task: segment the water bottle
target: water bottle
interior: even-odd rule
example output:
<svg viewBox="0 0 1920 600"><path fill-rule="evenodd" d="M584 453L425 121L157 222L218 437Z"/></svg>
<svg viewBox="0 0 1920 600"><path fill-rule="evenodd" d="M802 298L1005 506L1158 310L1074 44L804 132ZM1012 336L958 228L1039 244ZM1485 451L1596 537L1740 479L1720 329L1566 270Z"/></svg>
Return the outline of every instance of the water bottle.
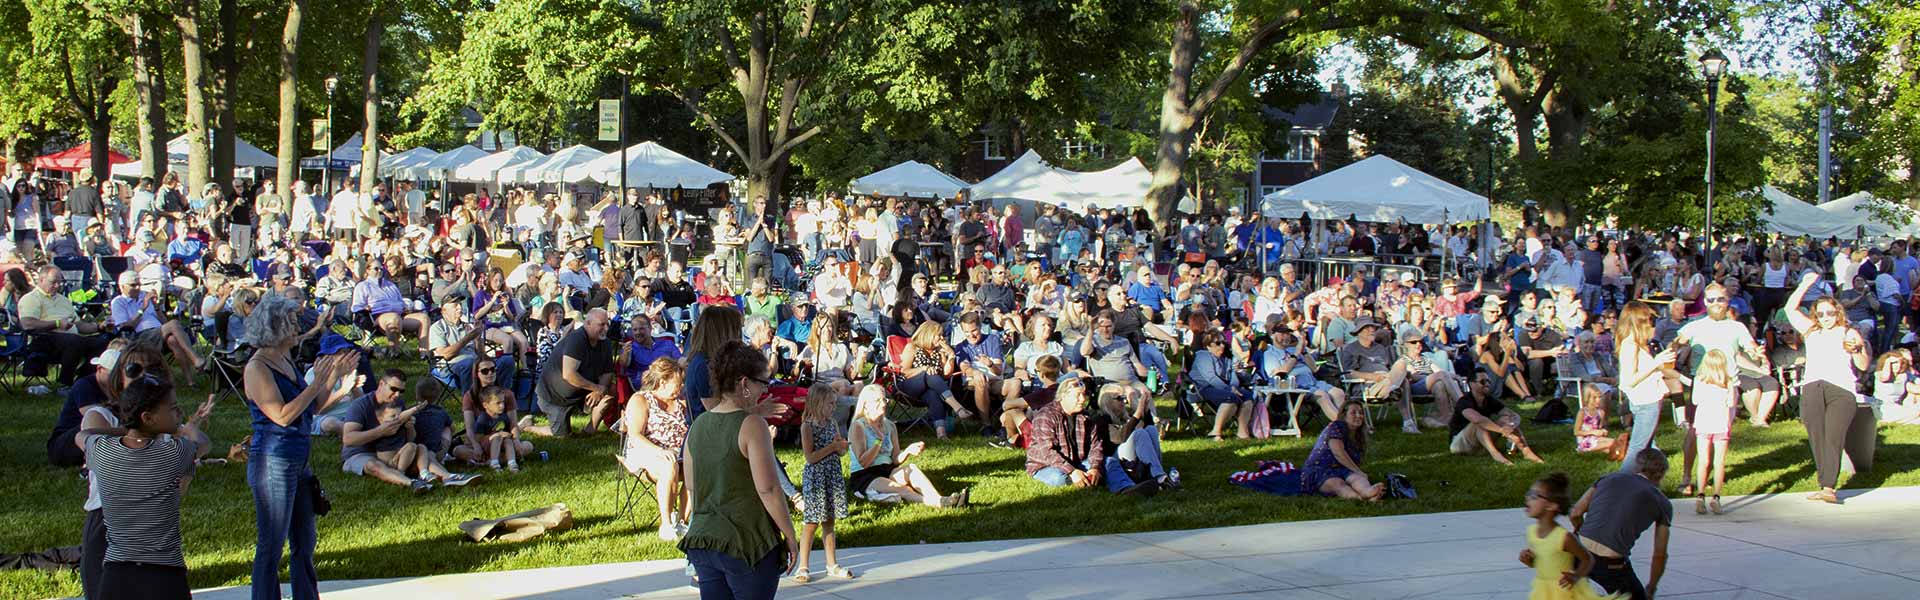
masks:
<svg viewBox="0 0 1920 600"><path fill-rule="evenodd" d="M542 463L549 461L550 455L548 451L543 450L538 452L538 456Z"/></svg>
<svg viewBox="0 0 1920 600"><path fill-rule="evenodd" d="M1150 369L1146 381L1146 386L1152 391L1157 393L1159 389L1159 374L1158 370Z"/></svg>

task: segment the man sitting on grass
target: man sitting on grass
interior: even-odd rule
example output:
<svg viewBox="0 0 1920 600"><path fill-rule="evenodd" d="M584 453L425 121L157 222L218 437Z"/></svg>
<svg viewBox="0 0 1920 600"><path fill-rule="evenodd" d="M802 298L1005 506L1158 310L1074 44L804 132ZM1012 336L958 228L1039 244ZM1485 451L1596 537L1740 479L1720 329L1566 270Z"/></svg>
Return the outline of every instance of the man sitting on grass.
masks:
<svg viewBox="0 0 1920 600"><path fill-rule="evenodd" d="M341 426L343 472L364 476L396 485L407 486L417 493L433 488L432 478L438 478L447 486L463 486L478 477L451 473L441 464L439 454L416 442L413 429L414 417L430 405L422 403L406 409L401 395L407 392L405 373L391 368L380 377L374 392L353 401Z"/></svg>
<svg viewBox="0 0 1920 600"><path fill-rule="evenodd" d="M1058 385L1055 400L1032 411L1029 416L1032 425L1026 452L1026 469L1031 477L1049 486L1058 487L1070 485L1081 488L1091 488L1105 481L1111 492L1130 495L1152 493L1153 487L1133 484L1122 472L1115 477L1102 479L1106 459L1101 437L1102 429L1086 412L1089 402L1085 379L1070 375Z"/></svg>
<svg viewBox="0 0 1920 600"><path fill-rule="evenodd" d="M1518 450L1527 460L1537 463L1545 462L1531 450L1520 430L1520 417L1501 402L1495 395L1488 374L1481 372L1472 377L1469 395L1455 405L1448 427L1451 438L1449 449L1455 455L1469 455L1481 449L1502 465L1512 464L1495 445L1493 435L1503 436L1508 442L1510 450Z"/></svg>

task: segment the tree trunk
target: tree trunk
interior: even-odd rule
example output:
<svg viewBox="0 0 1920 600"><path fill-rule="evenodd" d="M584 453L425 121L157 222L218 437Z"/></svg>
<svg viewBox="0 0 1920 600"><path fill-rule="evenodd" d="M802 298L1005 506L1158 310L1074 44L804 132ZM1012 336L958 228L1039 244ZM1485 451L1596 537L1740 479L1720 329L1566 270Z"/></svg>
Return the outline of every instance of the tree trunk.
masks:
<svg viewBox="0 0 1920 600"><path fill-rule="evenodd" d="M1145 207L1153 217L1159 230L1166 232L1171 229L1172 218L1182 193L1182 179L1189 157L1193 138L1192 132L1196 119L1191 110L1190 99L1194 69L1199 57L1201 44L1197 28L1200 11L1195 2L1181 2L1179 17L1174 25L1171 42L1169 75L1163 94L1155 164L1151 186L1144 201Z"/></svg>
<svg viewBox="0 0 1920 600"><path fill-rule="evenodd" d="M200 29L200 0L179 0L174 18L182 38L185 105L188 135L188 153L187 196L198 199L210 177L210 158L208 150L209 125L207 111L204 42Z"/></svg>
<svg viewBox="0 0 1920 600"><path fill-rule="evenodd" d="M1545 121L1548 132L1548 159L1559 164L1566 164L1580 159L1588 111L1582 98L1562 90L1557 90L1548 95L1544 104ZM1562 193L1554 193L1543 204L1543 216L1549 225L1555 227L1567 227L1577 225L1575 211L1570 207L1568 199Z"/></svg>
<svg viewBox="0 0 1920 600"><path fill-rule="evenodd" d="M1539 158L1536 131L1540 115L1539 102L1534 96L1532 86L1523 81L1516 65L1512 50L1504 50L1490 53L1495 67L1496 91L1514 119L1516 158L1519 163L1526 164Z"/></svg>
<svg viewBox="0 0 1920 600"><path fill-rule="evenodd" d="M215 53L217 83L214 87L217 92L217 114L212 147L213 180L225 188L235 179L235 142L237 135L236 105L238 100L239 68L237 53L241 33L236 0L219 0L218 15L220 31L219 37L220 43ZM227 187L228 196L238 191Z"/></svg>
<svg viewBox="0 0 1920 600"><path fill-rule="evenodd" d="M297 88L299 53L302 19L307 0L290 0L282 36L280 60L279 103L279 133L277 145L277 157L276 190L290 200L293 182L298 174L298 162L301 148L298 142L299 120Z"/></svg>
<svg viewBox="0 0 1920 600"><path fill-rule="evenodd" d="M169 127L165 106L167 91L162 52L156 26L151 15L135 14L124 19L133 44L135 93L138 98L137 110L139 154L143 166L141 176L151 178L157 183L169 167L166 145L170 137Z"/></svg>
<svg viewBox="0 0 1920 600"><path fill-rule="evenodd" d="M378 172L379 152L378 121L379 111L378 71L381 49L381 41L384 31L384 21L377 2L373 7L366 26L363 71L364 116L363 141L360 168L360 192L364 194L372 191L379 178Z"/></svg>

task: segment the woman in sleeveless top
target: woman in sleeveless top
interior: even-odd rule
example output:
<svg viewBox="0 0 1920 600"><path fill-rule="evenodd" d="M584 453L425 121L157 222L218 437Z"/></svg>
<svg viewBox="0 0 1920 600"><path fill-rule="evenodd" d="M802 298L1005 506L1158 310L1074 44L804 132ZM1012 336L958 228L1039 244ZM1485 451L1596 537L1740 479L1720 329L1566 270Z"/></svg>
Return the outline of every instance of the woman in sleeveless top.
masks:
<svg viewBox="0 0 1920 600"><path fill-rule="evenodd" d="M1858 385L1856 372L1868 368L1869 354L1864 337L1846 321L1844 310L1832 297L1824 297L1815 302L1811 318L1798 307L1805 295L1819 280L1819 273L1808 272L1784 304L1789 324L1802 335L1806 361L1802 382L1802 418L1812 446L1821 491L1809 496L1810 500L1839 504L1836 489L1844 449L1861 472L1869 471L1874 441L1869 433L1862 444L1848 446L1849 430L1861 426L1872 432L1874 416L1870 406L1859 404L1856 392Z"/></svg>
<svg viewBox="0 0 1920 600"><path fill-rule="evenodd" d="M712 386L718 403L695 419L687 436L685 476L693 514L688 530L678 544L696 571L702 598L773 599L781 577L795 561L798 548L787 497L782 491L769 428L762 413L770 413L758 399L766 395L772 371L764 355L743 342L730 339L712 358Z"/></svg>
<svg viewBox="0 0 1920 600"><path fill-rule="evenodd" d="M247 477L256 510L257 541L251 581L253 600L278 600L281 596L277 577L282 549L291 540L292 596L297 600L318 600L314 553L317 536L313 503L315 478L309 470L310 434L316 412L323 412L347 394L328 395L357 365L360 353L349 344L322 344L322 358L315 364L313 384L305 386L289 354L302 332L298 319L300 305L283 295L269 292L246 318L243 341L257 349L244 368L245 399L252 418L252 437L248 448Z"/></svg>
<svg viewBox="0 0 1920 600"><path fill-rule="evenodd" d="M678 360L655 360L639 378L639 390L629 396L624 414L625 428L622 464L633 474L647 473L654 479L659 515L663 515L659 537L664 540L675 540L686 523L684 501L680 494L681 466L680 458L688 430L681 394L684 380L684 369ZM676 500L682 505L675 511Z"/></svg>
<svg viewBox="0 0 1920 600"><path fill-rule="evenodd" d="M1666 379L1669 373L1677 374L1672 367L1675 355L1671 349L1663 349L1657 354L1651 351L1654 334L1655 313L1649 305L1636 300L1628 303L1621 313L1617 335L1616 353L1620 362L1619 369L1622 396L1626 399L1631 416L1631 427L1628 444L1622 467L1627 468L1634 464L1636 454L1651 444L1659 419L1661 402L1669 391Z"/></svg>
<svg viewBox="0 0 1920 600"><path fill-rule="evenodd" d="M1753 292L1752 303L1756 322L1765 322L1771 319L1776 311L1780 308L1790 290L1789 286L1793 284L1792 273L1794 269L1785 261L1782 250L1775 248L1767 252L1767 260L1756 268L1758 275L1757 285L1748 285Z"/></svg>

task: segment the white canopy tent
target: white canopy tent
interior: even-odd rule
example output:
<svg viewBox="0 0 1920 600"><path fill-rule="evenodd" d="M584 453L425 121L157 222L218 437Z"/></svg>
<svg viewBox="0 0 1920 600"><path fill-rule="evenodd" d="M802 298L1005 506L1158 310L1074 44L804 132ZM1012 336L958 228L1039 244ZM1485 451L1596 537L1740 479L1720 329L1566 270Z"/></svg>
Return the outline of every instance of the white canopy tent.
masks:
<svg viewBox="0 0 1920 600"><path fill-rule="evenodd" d="M529 163L545 158L545 155L527 146L516 146L470 162L455 169L449 179L451 181L493 183L499 171L508 166Z"/></svg>
<svg viewBox="0 0 1920 600"><path fill-rule="evenodd" d="M734 176L700 163L653 142L649 141L628 148L625 154L625 183L628 187L643 188L704 188L710 185L733 180ZM621 153L607 154L594 160L567 168L562 172L562 180L571 183L595 181L604 185L621 185Z"/></svg>
<svg viewBox="0 0 1920 600"><path fill-rule="evenodd" d="M970 196L977 200L990 200L999 205L1010 203L1063 205L1069 210L1080 212L1096 207L1128 207L1141 205L1151 184L1151 174L1136 157L1105 170L1094 172L1079 172L1062 169L1049 165L1030 149L1005 168L970 188Z"/></svg>
<svg viewBox="0 0 1920 600"><path fill-rule="evenodd" d="M1835 219L1835 215L1803 201L1771 185L1764 185L1756 192L1771 202L1773 209L1771 214L1764 217L1764 227L1767 232L1795 236L1808 236L1818 239L1832 237L1851 237L1854 232L1854 222Z"/></svg>
<svg viewBox="0 0 1920 600"><path fill-rule="evenodd" d="M382 158L379 162L379 168L384 173L391 173L397 169L421 165L437 157L439 153L429 148L423 147L418 147Z"/></svg>
<svg viewBox="0 0 1920 600"><path fill-rule="evenodd" d="M235 167L241 169L264 168L277 168L277 157L242 139L236 137L234 147ZM166 148L168 166L167 171L185 173L187 169L189 146L188 136L184 134L169 141ZM138 178L143 171L143 161L136 160L131 162L112 165L110 173L114 176ZM210 152L213 143L217 143L216 139L210 139Z"/></svg>
<svg viewBox="0 0 1920 600"><path fill-rule="evenodd" d="M585 145L575 145L555 152L545 158L529 163L522 163L502 168L497 174L501 183L537 184L542 183L565 183L562 177L566 169L593 161L605 155L605 153Z"/></svg>
<svg viewBox="0 0 1920 600"><path fill-rule="evenodd" d="M1382 155L1376 155L1263 197L1260 212L1270 217L1295 217L1305 213L1316 219L1336 220L1352 217L1368 222L1390 222L1403 219L1409 223L1438 224L1490 219L1490 203L1486 198Z"/></svg>
<svg viewBox="0 0 1920 600"><path fill-rule="evenodd" d="M345 171L357 168L363 159L363 139L361 134L355 133L328 154L306 157L301 160L300 168L318 170L330 168L336 171ZM384 158L391 155L385 152L381 152L379 157Z"/></svg>
<svg viewBox="0 0 1920 600"><path fill-rule="evenodd" d="M909 160L854 180L851 186L852 193L883 196L951 198L969 186L965 182L924 163Z"/></svg>
<svg viewBox="0 0 1920 600"><path fill-rule="evenodd" d="M1908 237L1920 235L1920 214L1908 206L1881 202L1882 207L1895 213L1897 220L1904 218L1905 224L1893 224L1876 217L1871 206L1877 202L1874 196L1867 192L1862 191L1816 206L1846 225L1844 236L1851 237L1862 231L1869 237Z"/></svg>
<svg viewBox="0 0 1920 600"><path fill-rule="evenodd" d="M398 167L389 171L389 176L398 179L407 180L446 179L450 172L471 162L485 158L490 154L472 145L465 145L439 154L430 160L415 165Z"/></svg>

